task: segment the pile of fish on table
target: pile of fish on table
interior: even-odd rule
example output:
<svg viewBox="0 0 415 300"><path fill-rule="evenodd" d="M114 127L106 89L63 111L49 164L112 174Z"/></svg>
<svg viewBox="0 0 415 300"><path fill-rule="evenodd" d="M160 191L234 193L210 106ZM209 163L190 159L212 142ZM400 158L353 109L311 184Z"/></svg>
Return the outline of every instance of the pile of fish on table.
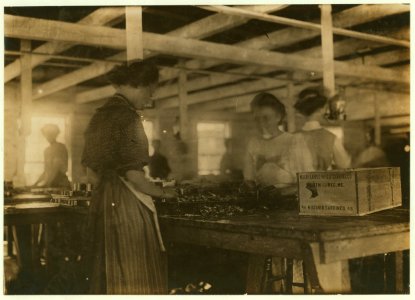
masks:
<svg viewBox="0 0 415 300"><path fill-rule="evenodd" d="M276 188L248 188L240 181L238 182L226 182L216 183L208 182L184 183L177 186L176 189L179 196L173 200L167 200L157 199L156 205L159 215L194 217L209 219L215 219L243 215L253 215L265 213L271 210L278 209L296 209L298 206L296 195L282 196Z"/></svg>

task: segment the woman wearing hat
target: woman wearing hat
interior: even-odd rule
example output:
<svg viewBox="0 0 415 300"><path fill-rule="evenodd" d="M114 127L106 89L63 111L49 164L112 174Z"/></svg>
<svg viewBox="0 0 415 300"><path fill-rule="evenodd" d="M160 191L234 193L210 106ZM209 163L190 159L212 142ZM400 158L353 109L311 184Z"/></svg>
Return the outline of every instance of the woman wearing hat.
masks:
<svg viewBox="0 0 415 300"><path fill-rule="evenodd" d="M349 168L351 163L351 159L339 138L329 131L321 126L320 121L323 118L327 104L327 99L317 88L307 88L301 92L295 105L296 110L302 114L306 118L306 122L302 128L301 133L306 143L311 154L311 160L312 168L301 170L305 172L310 171L324 171L330 169L334 163L335 167L339 169Z"/></svg>
<svg viewBox="0 0 415 300"><path fill-rule="evenodd" d="M51 187L70 187L70 183L66 174L68 167L68 153L65 145L56 141L56 139L60 132L58 126L54 124L47 124L40 130L44 136L48 141L50 145L44 152L44 171L42 174L34 184L34 186Z"/></svg>
<svg viewBox="0 0 415 300"><path fill-rule="evenodd" d="M85 133L85 145L83 153L82 162L97 179L97 186L91 202L86 234L86 262L90 264L89 273L85 279L89 281L89 292L96 294L167 294L167 275L164 248L160 233L155 208L151 197L170 198L177 196L173 190L164 190L150 183L145 177L143 169L149 162L148 142L137 110L141 110L151 98L157 83L159 75L156 66L146 62L136 62L129 65L116 66L108 75L109 80L116 89L115 95L95 112Z"/></svg>

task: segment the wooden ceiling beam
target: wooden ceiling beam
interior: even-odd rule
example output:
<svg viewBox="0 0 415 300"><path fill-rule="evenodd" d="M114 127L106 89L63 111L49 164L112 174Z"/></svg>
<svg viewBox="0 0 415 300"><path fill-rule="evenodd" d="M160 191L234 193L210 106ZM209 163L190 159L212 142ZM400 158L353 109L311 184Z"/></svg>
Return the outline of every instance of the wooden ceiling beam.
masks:
<svg viewBox="0 0 415 300"><path fill-rule="evenodd" d="M338 13L333 15L333 25L340 27L349 27L376 20L391 14L398 14L407 11L407 7L402 5L360 5ZM274 49L280 47L286 46L321 35L319 32L296 28L288 28L269 33L267 36L263 35L235 44L241 47L256 49ZM189 91L200 89L216 85L229 83L240 79L240 76L220 75L191 80L189 86ZM111 96L113 89L100 89L100 91L106 91L110 94L98 93L94 93L93 90L78 94L79 103L88 102ZM339 47L335 47L335 56L342 56L342 46L346 50L352 47L357 50L360 47L365 47L369 44L375 45L377 44L367 41L357 40L352 43L348 39L347 42L340 42ZM192 60L185 63L186 69L201 69L210 68L218 65L222 62L215 60ZM269 67L249 66L245 66L240 68L234 69L236 73L251 75L255 73L259 74L271 72L275 69ZM177 94L177 85L170 85L160 89L157 93L157 98L162 98L175 95ZM178 70L168 69L161 72L161 81L166 80L172 80L178 76ZM314 47L312 52L310 48L296 53L308 56L321 58L321 47ZM398 38L409 39L409 30L400 30L389 35ZM226 16L218 14L217 16ZM319 22L319 20L314 21Z"/></svg>
<svg viewBox="0 0 415 300"><path fill-rule="evenodd" d="M69 84L75 84L106 73L109 69L113 68L113 64L105 64L97 63L66 75L63 77L54 79L45 84L44 87L39 89L45 93L36 96L39 98L43 96L70 86ZM360 6L347 10L347 13L343 12L339 13L339 17L333 21L334 23L339 25L350 24L350 18L359 19L359 22L368 21L381 17L388 14L401 12L401 7L385 11L381 6L371 6L369 10L364 4ZM211 22L209 27L207 26L209 22L204 21L211 17L209 17L199 21L195 22L197 26L192 26L193 24L186 26L189 30L180 29L170 33L171 35L176 34L180 34L187 37L191 35L190 32L195 32L201 36L206 36L201 34L204 28L206 32L214 32L223 26L218 22ZM169 71L164 77L162 72L161 77L167 79L176 77L178 73ZM298 33L298 30L283 31L288 34L284 36L297 36L292 33ZM125 58L125 53L121 53L121 54L111 57L111 59L121 59ZM254 39L252 43L251 47L258 43L258 39ZM227 19L227 27L232 22ZM214 14L215 21L219 18ZM250 46L244 43L240 46ZM192 67L192 62L190 62L188 66ZM310 36L310 32L307 31L308 37ZM258 6L259 8L263 8L265 6ZM374 13L370 11L374 9ZM204 22L203 26L199 26ZM237 23L242 21L240 19ZM147 55L149 55L147 50Z"/></svg>
<svg viewBox="0 0 415 300"><path fill-rule="evenodd" d="M248 76L255 74L265 74L276 70L268 66L245 66L230 70L231 72L240 74L242 75L224 74L215 74L198 78L191 80L188 87L190 91L194 91L228 83L243 79L242 74ZM374 48L381 45L368 41L356 41L352 43L350 39L334 42L334 49L335 57L339 57L356 53L359 49L363 49L371 47ZM367 65L374 65L387 64L402 61L409 59L409 51L405 50L399 50L380 54L372 56L368 56L363 59ZM114 93L114 89L109 85L109 86L94 89L79 93L76 98L78 103L85 103L108 97ZM158 89L155 98L164 101L172 101L172 97L177 95L177 84L171 84ZM321 57L321 46L316 47L296 52L296 54L306 57ZM263 78L276 86L285 86L286 81L279 76L272 79ZM395 36L400 36L408 34L407 30L399 30L397 31L389 32L388 35ZM309 74L306 79L303 75L297 73L294 79L298 81L310 80ZM361 64L363 60L362 57L346 61L355 64ZM172 71L177 73L177 68Z"/></svg>
<svg viewBox="0 0 415 300"><path fill-rule="evenodd" d="M230 16L219 14L214 14L216 15L209 16L199 20L168 33L169 35L176 36L184 38L190 38L203 39L208 37L233 28L242 25L250 20L251 18L244 17L240 16ZM252 6L254 5L237 6L235 7L242 8L247 11L264 12L274 12L278 11L287 7L289 5L278 4L280 5L262 5Z"/></svg>
<svg viewBox="0 0 415 300"><path fill-rule="evenodd" d="M236 47L221 45L216 45L213 47L217 47L213 50L222 50L226 48L226 49L230 51L228 54L231 54L232 50L234 55L236 50L237 51L238 50L234 48ZM200 54L201 53L197 54L195 53L194 49L190 49L188 46L187 50L189 51L187 55L191 52L191 57L192 55L199 56ZM200 49L200 47L205 46L212 43L201 42L197 42L200 43L198 49ZM212 55L208 57L211 57L215 59L222 59L223 57L216 55L210 54ZM176 52L172 51L175 53L180 55L182 52L175 49ZM158 49L159 51L160 49L160 43L159 44ZM231 59L231 61L236 61L238 60ZM263 54L257 52L254 54ZM175 42L171 41L170 40L170 44ZM245 59L243 63L247 63ZM196 41L192 41L192 45L194 42ZM206 57L206 55L202 55L205 57ZM165 42L164 38L163 41L164 42ZM176 44L177 46L177 42L176 40ZM164 51L164 50L165 49L161 50ZM276 56L273 57L276 58ZM253 54L255 53L250 53ZM280 58L282 57L277 57ZM160 38L159 41L160 42Z"/></svg>
<svg viewBox="0 0 415 300"><path fill-rule="evenodd" d="M219 15L214 15L202 19L180 28L167 33L167 35L180 37L201 39L243 24L250 19L243 17L239 17ZM37 99L79 83L102 75L108 72L117 63L101 63L97 62L81 69L49 81L40 87L35 92L35 99ZM259 12L273 12L285 8L287 5L264 5L262 6L244 6L244 8ZM126 60L126 53L122 52L109 58L111 60ZM145 58L148 58L157 54L145 50L144 53ZM38 91L42 91L42 93L38 93ZM163 78L163 73L160 74Z"/></svg>
<svg viewBox="0 0 415 300"><path fill-rule="evenodd" d="M203 111L214 110L232 109L233 112L242 113L250 112L250 103L256 94L255 93L240 96L227 98L228 99L220 99L209 102L205 102L196 106L197 110ZM383 95L380 97L387 99L390 105L387 107L393 107L394 103L400 108L395 111L391 110L389 113L385 113L384 116L389 115L395 115L408 113L407 109L402 107L402 103L409 102L409 95L404 93L386 91L382 90L370 89L362 87L350 87L346 90L355 90L362 91L366 93L371 93L376 92ZM348 120L369 118L366 111L359 113L359 109L357 107L361 98L354 99L349 92L346 98L348 102ZM286 93L286 87L281 88L268 91L280 99L285 104L287 104ZM294 94L296 95L305 88L311 86L316 86L316 84L307 83L307 84L298 85L294 86ZM369 110L373 111L372 103L368 103ZM350 117L350 108L353 112L354 118ZM354 103L350 105L349 101L354 101Z"/></svg>
<svg viewBox="0 0 415 300"><path fill-rule="evenodd" d="M245 11L243 9L235 8L227 6L219 5L209 5L207 6L198 6L204 9L221 13L232 15L249 17L265 21L297 27L305 29L321 31L322 26L319 24L288 18L260 13ZM392 45L405 47L410 48L410 41L389 38L377 35L360 32L337 27L333 27L332 30L334 34L355 38L360 39L369 40L374 42L378 42ZM410 9L408 4L407 9L408 13Z"/></svg>
<svg viewBox="0 0 415 300"><path fill-rule="evenodd" d="M386 65L410 60L410 50L404 49L398 49L400 50L395 50L386 52L378 53L377 54L364 56L360 58L351 60L350 62L354 64L355 64L376 65Z"/></svg>
<svg viewBox="0 0 415 300"><path fill-rule="evenodd" d="M123 8L101 8L96 10L90 14L79 21L78 24L91 25L104 25L109 23L116 19L118 19L125 14ZM40 46L33 50L35 52L54 54L62 52L68 49L74 45L72 43L56 42L49 42ZM6 66L4 70L4 82L6 83L11 80L20 75L21 69L21 60L17 59L12 63ZM48 57L32 56L31 67L33 68L48 60Z"/></svg>
<svg viewBox="0 0 415 300"><path fill-rule="evenodd" d="M208 91L192 94L195 100L195 104L190 99L189 105L197 104L198 109L212 110L229 108L233 107L245 111L249 106L249 104L255 94L262 88L282 99L285 99L286 95L286 83L282 82L279 84L266 83L259 80L248 83L237 84L230 86L209 90L212 91L209 96ZM371 60L366 62L367 66L380 64L384 61L384 57L388 54L384 53L374 56ZM308 86L315 86L319 84L307 82L302 84L297 84L294 89L296 93ZM170 108L175 106L170 99L166 104L161 104L160 107L163 108L167 107ZM353 64L358 64L362 65L362 60L358 58L348 61ZM397 62L406 50L400 50L395 57ZM337 80L337 83L343 85L350 83L347 78L346 80ZM201 103L198 99L203 99L206 103ZM233 90L234 94L235 95L226 97L226 95L231 95ZM314 79L322 79L321 75ZM388 55L389 58L393 57L392 55Z"/></svg>
<svg viewBox="0 0 415 300"><path fill-rule="evenodd" d="M386 16L403 13L409 9L406 5L386 5L382 4L374 5L365 5L367 4L354 7L335 14L333 17L333 25L337 27L344 27L346 28L373 21L380 19ZM266 35L263 35L235 44L241 47L256 49L275 49L281 47L287 46L306 40L319 36L321 32L297 28L288 28L275 31ZM185 65L187 69L201 69L210 68L219 65L221 61L197 60L190 60ZM169 76L165 76L163 80L169 80L177 77L178 73L170 72ZM315 22L321 22L318 18Z"/></svg>
<svg viewBox="0 0 415 300"><path fill-rule="evenodd" d="M100 26L90 26L82 24L51 20L17 16L5 14L4 17L4 33L6 37L25 39L32 40L50 41L67 42L76 44L105 47L116 49L125 49L126 43L125 30Z"/></svg>

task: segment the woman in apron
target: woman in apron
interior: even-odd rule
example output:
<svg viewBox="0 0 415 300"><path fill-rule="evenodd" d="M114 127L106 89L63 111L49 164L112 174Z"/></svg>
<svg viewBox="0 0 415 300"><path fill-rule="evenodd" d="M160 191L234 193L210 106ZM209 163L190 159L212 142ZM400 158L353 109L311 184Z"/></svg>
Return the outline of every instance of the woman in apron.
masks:
<svg viewBox="0 0 415 300"><path fill-rule="evenodd" d="M136 62L129 65L116 66L108 75L109 80L116 89L116 94L97 110L91 120L85 133L85 145L81 162L97 180L91 204L85 233L84 260L89 264L88 273L85 279L89 282L89 292L95 294L167 294L167 273L164 248L159 229L155 207L151 197L172 198L176 196L173 190L164 190L147 181L142 168L148 163L148 142L137 110L142 110L146 102L150 99L158 81L158 71L155 66L146 62Z"/></svg>

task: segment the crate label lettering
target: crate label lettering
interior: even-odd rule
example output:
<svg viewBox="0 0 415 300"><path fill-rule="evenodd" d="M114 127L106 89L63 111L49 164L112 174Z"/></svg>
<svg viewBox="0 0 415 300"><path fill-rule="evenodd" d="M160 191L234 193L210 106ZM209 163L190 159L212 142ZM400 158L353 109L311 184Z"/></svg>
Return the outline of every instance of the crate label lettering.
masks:
<svg viewBox="0 0 415 300"><path fill-rule="evenodd" d="M307 205L307 209L310 210L336 210L345 211L346 209L346 207L341 205Z"/></svg>
<svg viewBox="0 0 415 300"><path fill-rule="evenodd" d="M330 174L326 173L328 174L301 174L299 175L299 179L304 180L308 180L312 179L317 180L323 179L324 180L331 180L335 179L340 180L351 180L352 178L352 174L350 173L342 174L344 173L338 173Z"/></svg>

